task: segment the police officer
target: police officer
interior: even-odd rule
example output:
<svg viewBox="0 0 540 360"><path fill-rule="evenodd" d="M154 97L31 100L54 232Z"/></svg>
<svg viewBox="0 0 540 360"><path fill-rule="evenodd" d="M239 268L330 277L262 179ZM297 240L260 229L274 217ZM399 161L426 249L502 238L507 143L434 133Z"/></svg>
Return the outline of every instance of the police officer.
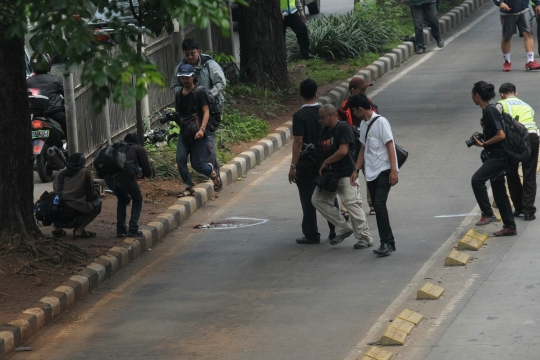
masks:
<svg viewBox="0 0 540 360"><path fill-rule="evenodd" d="M280 0L280 5L283 21L283 31L285 36L287 27L289 27L296 35L302 57L307 60L314 59L314 55L310 53L309 46L309 38L307 26L305 24L306 18L304 13L302 4L300 0Z"/></svg>
<svg viewBox="0 0 540 360"><path fill-rule="evenodd" d="M518 116L518 121L525 126L529 134L531 153L528 160L522 162L523 184L521 183L518 171L519 163L515 162L510 162L507 174L508 186L511 198L514 205L514 216L519 216L523 215L525 221L530 221L535 220L535 200L537 187L536 178L536 171L538 159L539 147L539 130L534 120L534 110L525 102L517 98L517 94L516 85L509 83L505 83L500 86L499 92L502 99L496 105L499 111L507 113L514 118Z"/></svg>

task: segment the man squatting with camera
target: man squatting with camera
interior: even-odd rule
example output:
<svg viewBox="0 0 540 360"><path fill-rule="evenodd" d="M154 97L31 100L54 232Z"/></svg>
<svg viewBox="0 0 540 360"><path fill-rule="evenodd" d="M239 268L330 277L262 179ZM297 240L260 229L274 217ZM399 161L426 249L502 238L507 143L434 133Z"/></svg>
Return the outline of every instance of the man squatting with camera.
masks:
<svg viewBox="0 0 540 360"><path fill-rule="evenodd" d="M482 166L473 175L471 181L473 191L483 216L476 224L477 226L486 225L496 220L490 202L485 182L490 179L494 200L500 212L503 223L503 228L492 235L495 236L509 236L517 234L513 213L506 191L504 174L507 168L507 157L504 145L505 134L502 123L501 114L494 105L489 103L495 96L494 85L481 81L474 84L472 91L472 101L482 109L481 125L483 129L483 134L474 133L467 145L473 145L484 148L481 153Z"/></svg>

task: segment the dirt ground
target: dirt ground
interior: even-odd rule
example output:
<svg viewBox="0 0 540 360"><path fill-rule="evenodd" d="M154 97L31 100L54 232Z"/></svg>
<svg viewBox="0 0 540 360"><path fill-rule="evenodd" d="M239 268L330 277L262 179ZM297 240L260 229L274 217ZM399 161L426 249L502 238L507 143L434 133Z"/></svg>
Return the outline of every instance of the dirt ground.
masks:
<svg viewBox="0 0 540 360"><path fill-rule="evenodd" d="M47 293L60 285L88 264L60 266L42 262L37 262L25 255L11 253L6 255L0 252L0 324L6 323L13 319L21 312L30 307ZM104 194L101 214L86 229L98 233L96 238L81 240L73 240L71 230L67 230L68 234L61 238L62 242L72 244L81 248L89 254L89 263L95 258L106 253L112 247L122 245L123 239L116 238L116 198L110 194ZM178 199L172 194L181 192L183 188L181 180L157 180L153 179L139 181L144 200L143 208L139 222L141 226L149 222ZM292 114L300 107L300 98L296 96L290 96L287 101L280 102L280 110L273 113L265 114L264 119L268 122L271 132L292 118ZM232 145L230 149L237 154L247 150L257 142L251 142ZM319 88L319 94L323 95L342 81ZM41 229L44 234L50 235L52 227L45 227ZM130 210L128 206L128 220Z"/></svg>

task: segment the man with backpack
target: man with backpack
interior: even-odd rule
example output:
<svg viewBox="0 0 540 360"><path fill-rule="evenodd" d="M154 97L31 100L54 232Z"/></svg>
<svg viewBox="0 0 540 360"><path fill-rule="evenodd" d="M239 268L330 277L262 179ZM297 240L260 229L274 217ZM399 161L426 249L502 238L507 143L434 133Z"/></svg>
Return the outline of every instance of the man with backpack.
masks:
<svg viewBox="0 0 540 360"><path fill-rule="evenodd" d="M514 217L518 217L523 215L524 221L531 221L536 219L535 214L536 211L535 202L537 186L536 177L536 173L538 161L539 145L539 130L534 119L534 111L528 104L517 98L517 91L515 85L509 83L505 83L500 86L499 92L502 99L497 102L496 107L501 113L506 114L515 119L526 128L530 149L530 154L528 158L521 162L521 166L523 175L523 184L521 181L518 170L520 162L516 161L509 161L509 166L506 174L508 182L508 187L512 201L514 205Z"/></svg>
<svg viewBox="0 0 540 360"><path fill-rule="evenodd" d="M137 182L137 178L150 177L154 177L154 171L152 167L146 151L143 147L139 145L138 139L135 134L127 134L124 139L124 143L116 145L121 153L119 156L125 160L124 166L116 164L116 169L106 170L100 157L102 152L112 147L105 147L94 161L94 164L99 175L104 178L109 189L112 190L117 199L117 237L142 237L143 235L139 229L138 222L142 210L143 198L140 188ZM131 214L129 222L129 226L126 226L127 206L131 200L132 202ZM112 159L113 163L117 162Z"/></svg>

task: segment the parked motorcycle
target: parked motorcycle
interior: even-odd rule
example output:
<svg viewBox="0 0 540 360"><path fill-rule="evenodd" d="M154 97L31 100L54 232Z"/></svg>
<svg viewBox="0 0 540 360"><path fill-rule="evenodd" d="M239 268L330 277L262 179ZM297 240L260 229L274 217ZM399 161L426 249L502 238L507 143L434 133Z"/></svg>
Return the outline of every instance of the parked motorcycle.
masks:
<svg viewBox="0 0 540 360"><path fill-rule="evenodd" d="M37 171L40 179L44 183L51 182L54 178L53 171L58 171L65 168L67 161L66 135L62 130L61 125L52 119L45 117L45 111L48 109L49 101L48 97L40 95L32 95L28 97L31 115L32 125L32 134L33 152L35 159L34 166L34 170Z"/></svg>

